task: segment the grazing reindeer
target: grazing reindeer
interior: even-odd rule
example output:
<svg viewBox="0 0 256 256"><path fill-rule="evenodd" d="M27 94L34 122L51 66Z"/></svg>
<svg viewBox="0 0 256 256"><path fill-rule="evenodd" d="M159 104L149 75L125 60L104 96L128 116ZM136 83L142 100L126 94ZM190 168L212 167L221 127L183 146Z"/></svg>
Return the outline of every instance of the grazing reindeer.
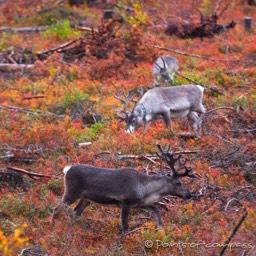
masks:
<svg viewBox="0 0 256 256"><path fill-rule="evenodd" d="M124 105L124 110L118 112L118 116L120 120L126 122L126 131L131 134L140 126L144 124L145 128L148 123L159 118L163 118L168 129L171 125L171 119L182 118L186 117L192 122L192 126L198 137L201 131L201 119L198 115L198 113L202 114L206 112L202 102L204 88L199 85L181 85L183 86L165 87L156 87L149 90L144 94L140 101L139 105L136 106L136 102L131 95L131 92L125 99L115 96L116 99L121 100ZM130 112L127 111L127 101L133 101L135 105L132 111ZM120 114L125 114L125 117L121 116Z"/></svg>
<svg viewBox="0 0 256 256"><path fill-rule="evenodd" d="M174 76L176 71L178 70L178 60L175 58L168 55L166 55L158 58L155 62L153 66L153 73L155 84L159 84L161 82L168 83L172 82Z"/></svg>
<svg viewBox="0 0 256 256"><path fill-rule="evenodd" d="M154 212L157 220L157 225L162 226L163 224L159 211L155 203L159 202L165 195L172 195L187 199L191 199L191 193L182 186L178 178L182 176L195 177L193 174L190 174L191 168L186 167L186 162L180 163L181 154L174 159L174 153L169 153L170 145L167 151L163 150L160 145L157 145L162 154L159 157L165 160L167 164L171 167L172 175L168 174L160 176L156 175L147 175L130 168L119 169L101 168L81 164L72 166L68 166L64 168L65 178L64 176L65 191L62 199L62 203L54 209L53 220L57 217L64 204L70 205L79 199L79 202L74 211L76 215L80 215L87 206L92 202L108 206L116 206L121 208L122 232L128 230L128 216L131 208L140 208L150 210ZM184 167L185 171L181 174L175 168L175 162L179 162L179 169Z"/></svg>

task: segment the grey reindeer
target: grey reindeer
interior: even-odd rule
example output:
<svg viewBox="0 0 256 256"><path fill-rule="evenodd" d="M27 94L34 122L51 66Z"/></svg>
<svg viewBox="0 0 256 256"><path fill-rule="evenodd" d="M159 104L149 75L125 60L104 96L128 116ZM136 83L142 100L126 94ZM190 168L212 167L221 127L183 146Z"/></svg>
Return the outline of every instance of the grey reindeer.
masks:
<svg viewBox="0 0 256 256"><path fill-rule="evenodd" d="M126 132L131 134L138 128L144 124L145 129L151 121L158 119L163 119L167 128L171 127L171 120L179 118L188 118L191 122L197 137L200 137L201 131L201 122L202 118L200 118L199 114L205 114L205 109L202 103L204 88L199 85L181 85L183 86L161 87L155 87L147 91L143 96L138 105L134 98L135 95L130 91L123 99L120 95L118 96L113 96L124 104L124 109L120 111L115 111L119 119L126 122ZM130 113L127 109L128 104L130 101L134 102L134 107Z"/></svg>
<svg viewBox="0 0 256 256"><path fill-rule="evenodd" d="M130 168L117 169L101 168L83 164L65 167L64 170L65 175L64 178L65 189L62 201L54 210L52 220L53 224L58 215L65 205L70 205L79 199L79 202L74 210L75 214L79 216L83 211L91 202L107 206L113 206L121 208L122 232L127 231L129 214L131 208L137 208L146 209L154 212L159 227L163 225L159 210L156 204L166 195L171 195L186 199L191 199L192 195L186 188L184 188L178 178L184 176L195 178L195 175L190 173L192 169L186 166L187 160L181 161L182 154L174 158L175 151L169 153L170 145L167 150L163 150L161 146L157 145L161 153L157 155L168 164L172 171L172 176L169 172L164 175L148 175ZM177 171L184 168L186 171L180 172Z"/></svg>
<svg viewBox="0 0 256 256"><path fill-rule="evenodd" d="M162 82L165 83L169 83L173 81L174 76L178 69L178 60L175 58L168 55L163 55L165 56L161 56L154 62L153 67L153 71L152 69L155 84L157 85Z"/></svg>

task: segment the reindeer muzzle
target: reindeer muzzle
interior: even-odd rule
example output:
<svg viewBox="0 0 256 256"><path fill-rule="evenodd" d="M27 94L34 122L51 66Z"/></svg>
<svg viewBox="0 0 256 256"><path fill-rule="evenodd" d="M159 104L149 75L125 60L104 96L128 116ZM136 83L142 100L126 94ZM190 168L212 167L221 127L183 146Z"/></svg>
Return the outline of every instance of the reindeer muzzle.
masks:
<svg viewBox="0 0 256 256"><path fill-rule="evenodd" d="M133 134L135 130L135 127L134 126L130 126L126 129L126 133Z"/></svg>

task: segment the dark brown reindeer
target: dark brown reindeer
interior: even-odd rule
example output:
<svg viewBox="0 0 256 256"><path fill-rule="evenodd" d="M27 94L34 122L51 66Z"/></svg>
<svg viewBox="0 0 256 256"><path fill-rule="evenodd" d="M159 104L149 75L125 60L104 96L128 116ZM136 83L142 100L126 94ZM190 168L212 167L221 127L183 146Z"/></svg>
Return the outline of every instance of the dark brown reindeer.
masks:
<svg viewBox="0 0 256 256"><path fill-rule="evenodd" d="M161 153L160 158L165 160L171 169L173 174L157 175L147 175L130 168L116 169L104 168L100 168L82 164L64 167L64 178L65 190L62 201L54 210L52 219L53 221L59 214L64 205L70 205L79 199L79 202L74 210L75 214L79 216L88 205L92 202L108 206L115 206L121 208L122 231L125 232L128 228L128 221L129 213L131 208L138 208L150 210L154 212L157 220L157 225L162 226L163 224L158 207L156 205L165 195L172 195L186 199L191 199L191 193L183 187L178 178L182 176L195 177L193 174L190 174L191 168L186 167L186 161L181 163L181 155L174 157L175 152L171 153L167 150L163 150L160 145L157 145ZM186 169L183 173L177 172L175 165L177 163L180 165L177 167Z"/></svg>
<svg viewBox="0 0 256 256"><path fill-rule="evenodd" d="M136 129L144 124L145 128L150 122L160 118L164 119L167 128L171 127L171 119L183 118L187 118L191 121L193 129L196 133L197 137L199 137L201 132L201 119L198 114L202 114L206 112L202 102L204 88L199 85L181 85L183 86L161 87L156 87L149 90L142 97L138 105L136 105L136 101L134 101L134 95L130 92L124 99L119 96L115 96L115 98L121 101L124 105L124 109L117 113L120 120L126 122L126 131L132 134ZM127 106L129 101L134 102L134 109L130 112L127 111Z"/></svg>

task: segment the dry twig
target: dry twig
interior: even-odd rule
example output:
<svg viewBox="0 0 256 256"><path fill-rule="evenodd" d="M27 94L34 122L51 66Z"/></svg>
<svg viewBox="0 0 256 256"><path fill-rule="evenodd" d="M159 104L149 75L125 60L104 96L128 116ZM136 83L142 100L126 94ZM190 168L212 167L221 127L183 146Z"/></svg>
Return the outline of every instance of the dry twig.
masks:
<svg viewBox="0 0 256 256"><path fill-rule="evenodd" d="M16 167L10 167L12 166L8 167L7 168L7 169L21 173L27 175L32 178L34 177L32 176L38 177L49 178L53 177L51 175L41 174L36 173L29 171L27 171L27 170Z"/></svg>
<svg viewBox="0 0 256 256"><path fill-rule="evenodd" d="M209 87L203 84L192 79L187 77L176 71L175 73L181 77L184 78L193 83L196 84L200 85L214 92L219 94L224 95L224 94L215 88L211 87Z"/></svg>
<svg viewBox="0 0 256 256"><path fill-rule="evenodd" d="M51 115L57 117L63 117L62 115L58 115L54 113L45 111L46 112L38 110L34 111L33 111L29 109L25 109L18 107L9 105L7 106L0 105L0 109L7 110L14 110L14 111L23 113L37 115L42 114Z"/></svg>
<svg viewBox="0 0 256 256"><path fill-rule="evenodd" d="M158 45L154 45L154 48L171 52L181 55L197 58L204 59L209 61L222 62L226 62L226 58L225 60L223 59L218 59L204 56L195 54L191 54L175 50L171 48L163 47ZM235 60L231 60L229 61L243 63L248 63L255 64L255 61L247 61Z"/></svg>
<svg viewBox="0 0 256 256"><path fill-rule="evenodd" d="M245 212L244 214L241 218L238 224L237 224L228 238L225 242L223 248L220 253L220 256L222 256L227 248L229 244L229 243L234 236L237 232L243 221L244 221L248 214L247 210L245 208Z"/></svg>
<svg viewBox="0 0 256 256"><path fill-rule="evenodd" d="M47 96L43 95L33 95L35 96L31 95L33 96L27 96L22 99L23 100L28 100L33 99L44 98Z"/></svg>
<svg viewBox="0 0 256 256"><path fill-rule="evenodd" d="M119 160L126 159L145 159L149 160L150 158L150 161L159 159L159 156L155 155L122 155L120 152L117 157ZM175 152L175 154L196 154L199 152L197 151L178 151L180 152Z"/></svg>

